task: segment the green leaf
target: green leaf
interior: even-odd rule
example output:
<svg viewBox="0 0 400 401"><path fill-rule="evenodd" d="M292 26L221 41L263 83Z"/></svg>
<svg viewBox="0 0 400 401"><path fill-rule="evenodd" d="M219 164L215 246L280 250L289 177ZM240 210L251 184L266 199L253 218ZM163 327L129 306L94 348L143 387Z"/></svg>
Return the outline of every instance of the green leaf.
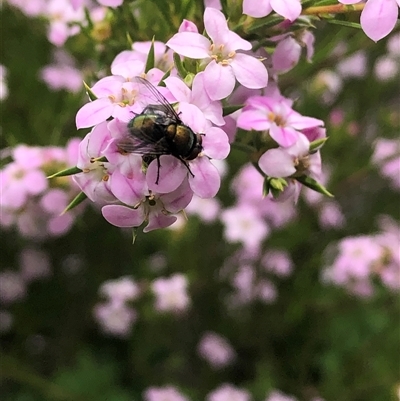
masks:
<svg viewBox="0 0 400 401"><path fill-rule="evenodd" d="M151 47L150 47L146 62L145 69L145 73L146 73L151 69L155 67L155 60L154 41L154 37L153 35L152 42Z"/></svg>
<svg viewBox="0 0 400 401"><path fill-rule="evenodd" d="M84 86L87 94L90 100L92 101L97 99L97 97L93 92L89 85L84 81L83 82Z"/></svg>
<svg viewBox="0 0 400 401"><path fill-rule="evenodd" d="M228 106L224 106L223 109L223 116L226 116L231 114L240 109L244 107L244 105L230 105Z"/></svg>
<svg viewBox="0 0 400 401"><path fill-rule="evenodd" d="M328 139L329 138L321 138L311 142L309 148L310 153L313 153L322 147Z"/></svg>
<svg viewBox="0 0 400 401"><path fill-rule="evenodd" d="M361 29L362 29L361 24L347 21L334 19L326 18L325 18L328 23L339 25L352 28Z"/></svg>
<svg viewBox="0 0 400 401"><path fill-rule="evenodd" d="M184 79L188 73L188 72L183 65L182 61L180 57L177 53L174 53L173 56L174 63L177 70L180 76Z"/></svg>
<svg viewBox="0 0 400 401"><path fill-rule="evenodd" d="M87 195L83 192L80 192L70 203L61 214L62 215L71 210L87 199Z"/></svg>
<svg viewBox="0 0 400 401"><path fill-rule="evenodd" d="M82 170L75 166L76 167L71 167L58 172L51 175L46 178L48 179L52 179L52 178L68 176L80 173Z"/></svg>
<svg viewBox="0 0 400 401"><path fill-rule="evenodd" d="M324 186L312 178L307 176L302 176L300 177L296 177L295 179L302 184L307 187L313 190L329 197L334 197L334 195L329 192Z"/></svg>
<svg viewBox="0 0 400 401"><path fill-rule="evenodd" d="M284 21L284 18L279 16L270 16L262 18L252 21L251 25L246 28L245 29L246 32L250 33L256 31L257 31L261 28L268 28L277 25L283 21Z"/></svg>

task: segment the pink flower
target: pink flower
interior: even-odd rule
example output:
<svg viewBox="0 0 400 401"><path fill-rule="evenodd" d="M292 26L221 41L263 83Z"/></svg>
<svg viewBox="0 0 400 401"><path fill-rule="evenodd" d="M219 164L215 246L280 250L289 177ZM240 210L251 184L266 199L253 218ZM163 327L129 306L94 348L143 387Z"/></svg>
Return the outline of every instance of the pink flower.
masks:
<svg viewBox="0 0 400 401"><path fill-rule="evenodd" d="M188 401L188 398L182 395L175 387L171 386L167 386L163 387L151 387L146 390L143 394L145 401Z"/></svg>
<svg viewBox="0 0 400 401"><path fill-rule="evenodd" d="M243 39L234 32L229 30L225 17L222 12L214 8L207 7L204 14L204 22L206 31L211 40L195 32L180 32L174 35L166 44L177 53L183 56L195 59L201 59L203 64L206 65L204 72L204 86L207 93L212 100L219 100L225 98L231 94L235 85L235 78L245 87L258 89L266 86L268 82L268 76L267 71L262 62L251 56L241 53L236 53L236 50L250 50L252 46L249 42Z"/></svg>
<svg viewBox="0 0 400 401"><path fill-rule="evenodd" d="M179 107L185 107L182 103L190 104L197 107L201 113L203 113L204 117L216 125L220 126L225 124L222 114L222 104L218 101L212 101L205 90L204 77L204 73L198 73L195 77L192 84L192 89L190 90L183 81L176 77L170 77L164 80L167 87L178 102L180 102Z"/></svg>
<svg viewBox="0 0 400 401"><path fill-rule="evenodd" d="M26 286L24 281L22 275L14 271L10 270L6 270L0 273L0 302L9 304L23 299L26 295Z"/></svg>
<svg viewBox="0 0 400 401"><path fill-rule="evenodd" d="M250 401L251 397L250 393L246 390L236 387L231 384L225 383L207 395L206 401Z"/></svg>
<svg viewBox="0 0 400 401"><path fill-rule="evenodd" d="M102 156L102 152L106 147L108 142L111 138L111 134L107 127L107 122L103 122L93 128L91 132L87 134L80 144L79 151L79 156L77 166L83 171L73 176L74 181L76 182L82 191L86 194L88 198L94 202L105 203L115 202L116 200L110 188L109 180L110 176L108 171L109 163L94 160Z"/></svg>
<svg viewBox="0 0 400 401"><path fill-rule="evenodd" d="M253 206L242 204L224 210L221 214L221 219L225 226L224 235L228 242L240 242L247 248L254 249L258 249L262 242L268 235L270 230L266 222L261 219L259 211Z"/></svg>
<svg viewBox="0 0 400 401"><path fill-rule="evenodd" d="M190 303L190 299L187 293L188 281L185 275L181 274L175 274L168 278L159 278L153 281L151 285L152 290L156 297L156 301L155 308L160 312L169 312L180 313L188 309Z"/></svg>
<svg viewBox="0 0 400 401"><path fill-rule="evenodd" d="M222 368L231 364L234 359L236 355L235 351L226 339L216 333L210 332L204 334L200 341L198 345L198 351L201 356L214 368L218 369Z"/></svg>
<svg viewBox="0 0 400 401"><path fill-rule="evenodd" d="M396 24L398 13L398 7L400 7L400 0L368 0L361 14L360 20L362 28L368 37L369 37L376 42L389 34L394 28ZM340 3L345 4L353 4L358 3L362 0L339 0Z"/></svg>
<svg viewBox="0 0 400 401"><path fill-rule="evenodd" d="M286 251L278 250L270 250L265 253L263 257L261 262L265 269L279 276L284 277L290 275L293 269L293 263L289 255Z"/></svg>
<svg viewBox="0 0 400 401"><path fill-rule="evenodd" d="M129 301L136 300L140 293L139 285L129 277L122 277L115 280L108 280L102 284L99 290L100 294L106 296L109 301L114 304L123 304Z"/></svg>
<svg viewBox="0 0 400 401"><path fill-rule="evenodd" d="M279 391L275 390L271 392L270 392L268 396L265 400L266 401L297 401L297 399L295 397L291 396L289 396Z"/></svg>
<svg viewBox="0 0 400 401"><path fill-rule="evenodd" d="M300 58L301 54L301 46L293 37L289 36L279 42L274 51L272 57L272 61L273 69L280 74L284 73L292 69L298 62Z"/></svg>
<svg viewBox="0 0 400 401"><path fill-rule="evenodd" d="M105 303L96 305L94 309L94 315L104 332L120 337L126 337L130 332L134 323L137 319L137 315L136 311L123 303Z"/></svg>
<svg viewBox="0 0 400 401"><path fill-rule="evenodd" d="M45 278L51 275L51 266L48 254L40 250L31 248L26 248L21 251L19 257L21 274L26 282L33 281L39 279Z"/></svg>
<svg viewBox="0 0 400 401"><path fill-rule="evenodd" d="M298 141L301 130L322 126L324 124L323 121L310 117L306 117L293 110L288 99L278 99L270 97L255 96L248 99L247 103L238 119L237 123L238 127L249 130L253 129L260 131L269 130L270 135L280 146L287 147L294 145Z"/></svg>
<svg viewBox="0 0 400 401"><path fill-rule="evenodd" d="M177 220L176 216L171 215L177 213L185 208L189 203L193 194L190 190L186 179L176 190L165 194L159 194L149 191L147 195L143 193L143 198L138 201L136 205L129 207L125 205L115 204L107 205L103 206L102 211L103 217L110 223L118 227L137 227L146 222L149 224L142 230L148 232L158 228L168 227ZM136 196L132 190L132 186L127 185L127 181L121 183L122 186L126 185L126 188L121 188L121 192L125 190L128 198L130 193Z"/></svg>
<svg viewBox="0 0 400 401"><path fill-rule="evenodd" d="M308 140L303 134L299 134L298 138L295 144L285 148L281 147L268 150L261 156L258 163L263 172L267 175L271 177L283 178L292 176L293 174L310 175L316 178L320 175L321 169L321 161L319 151L311 155L309 150L310 146L310 142Z"/></svg>
<svg viewBox="0 0 400 401"><path fill-rule="evenodd" d="M302 8L301 7L300 0L243 0L243 13L251 16L257 18L265 17L273 11L287 19L292 22L300 16Z"/></svg>

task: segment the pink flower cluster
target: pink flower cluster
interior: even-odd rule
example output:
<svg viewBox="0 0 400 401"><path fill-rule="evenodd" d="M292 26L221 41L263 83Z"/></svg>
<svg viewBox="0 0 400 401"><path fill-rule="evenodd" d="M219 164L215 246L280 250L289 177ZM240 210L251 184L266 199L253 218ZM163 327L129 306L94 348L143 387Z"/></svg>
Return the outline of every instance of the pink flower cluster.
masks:
<svg viewBox="0 0 400 401"><path fill-rule="evenodd" d="M77 208L62 215L62 213L71 201L78 193L78 189L70 177L59 177L51 180L47 180L48 176L76 163L79 139L71 139L65 148L57 147L33 147L25 145L19 145L10 151L13 161L5 165L0 171L0 190L2 195L0 201L0 225L7 229L15 227L22 236L38 240L53 236L60 236L69 231L82 208Z"/></svg>
<svg viewBox="0 0 400 401"><path fill-rule="evenodd" d="M235 308L253 303L257 301L267 304L273 303L278 295L278 291L274 282L274 276L280 278L284 278L290 275L293 269L293 263L288 253L282 250L275 249L271 249L263 254L257 251L241 249L228 259L220 271L220 280L229 281L233 289L226 300L229 308Z"/></svg>
<svg viewBox="0 0 400 401"><path fill-rule="evenodd" d="M87 22L85 14L85 6L89 11L91 18L94 22L103 20L107 9L88 0L21 0L7 0L12 5L18 8L27 15L31 17L42 17L49 22L47 34L48 40L57 47L62 47L68 38L79 33L81 29L80 26L86 26ZM102 5L113 7L113 3L122 3L122 0L104 0L98 2ZM101 4L109 2L110 4Z"/></svg>
<svg viewBox="0 0 400 401"><path fill-rule="evenodd" d="M99 292L105 299L105 301L96 305L94 309L94 315L104 332L114 336L125 337L129 334L133 325L137 318L137 312L128 303L135 300L140 296L140 290L138 285L135 281L128 277L122 277L115 280L110 280L106 282L100 287Z"/></svg>
<svg viewBox="0 0 400 401"><path fill-rule="evenodd" d="M0 273L0 304L4 307L8 307L14 303L24 300L28 291L28 286L31 282L48 278L52 273L50 260L48 256L44 251L34 248L25 248L19 253L18 269L6 269ZM0 311L0 333L8 331L12 325L12 313L5 309Z"/></svg>
<svg viewBox="0 0 400 401"><path fill-rule="evenodd" d="M165 72L155 67L145 73L145 56L150 47L149 43L138 43L133 45L133 49L117 55L111 67L112 75L101 79L91 89L94 99L79 110L76 117L77 128L94 127L81 143L78 165L82 172L73 177L83 191L92 201L102 204L102 213L106 220L119 227L137 227L145 223L144 232L171 225L178 219L174 215L189 205L194 194L203 199L215 197L220 185L220 175L212 160L224 160L228 155L230 149L228 135L219 127L225 124L222 114L222 105L220 100L230 95L237 81L247 88L264 88L268 81L267 70L259 59L236 50L250 50L251 44L229 30L225 18L221 12L212 8L206 8L204 19L207 31L212 41L199 34L192 23L183 23L180 31L166 45L180 55L196 59L203 70L194 76L189 87L173 70L170 77L164 79L165 87L157 87ZM131 135L127 124L152 101L148 86L135 77L145 77L171 103L177 103L176 109L182 122L197 135L201 134L201 150L198 156L185 162L170 154L153 157L145 168L140 154L124 152L119 144ZM170 68L169 56L164 56L165 46L157 41L154 47L157 67Z"/></svg>
<svg viewBox="0 0 400 401"><path fill-rule="evenodd" d="M236 203L222 211L221 216L221 220L224 226L224 236L228 242L238 242L242 244L245 249L257 254L263 242L269 235L272 230L283 226L289 222L295 217L296 211L293 202L288 201L280 202L275 201L270 194L263 198L263 184L264 180L260 173L251 165L245 165L233 180L232 185L232 189L236 197Z"/></svg>
<svg viewBox="0 0 400 401"><path fill-rule="evenodd" d="M384 286L393 291L398 291L400 288L400 255L399 251L400 235L400 226L388 217L381 218L381 230L378 234L349 237L342 239L337 245L337 254L332 263L325 267L323 275L323 280L345 288L350 292L361 297L371 297L374 293L373 279L378 277ZM328 257L330 252L327 252Z"/></svg>
<svg viewBox="0 0 400 401"><path fill-rule="evenodd" d="M399 190L400 188L400 142L396 139L390 139L380 138L376 140L374 152L372 157L372 161L377 165L381 175L390 180L393 188Z"/></svg>
<svg viewBox="0 0 400 401"><path fill-rule="evenodd" d="M177 273L168 278L163 278L161 277L154 280L151 284L151 289L155 296L155 309L159 312L171 312L177 314L181 313L187 310L190 305L190 299L187 292L188 281L185 275Z"/></svg>

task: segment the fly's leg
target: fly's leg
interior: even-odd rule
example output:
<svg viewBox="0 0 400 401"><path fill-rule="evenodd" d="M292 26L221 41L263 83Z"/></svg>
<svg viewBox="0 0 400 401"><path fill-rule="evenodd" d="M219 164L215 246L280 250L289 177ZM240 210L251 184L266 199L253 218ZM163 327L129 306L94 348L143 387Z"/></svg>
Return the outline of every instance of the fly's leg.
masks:
<svg viewBox="0 0 400 401"><path fill-rule="evenodd" d="M194 177L194 175L191 170L188 163L182 158L180 157L177 158L184 164L188 171L191 176Z"/></svg>
<svg viewBox="0 0 400 401"><path fill-rule="evenodd" d="M160 161L160 156L156 156L157 162L157 178L155 183L157 186L159 182L160 170L161 166Z"/></svg>

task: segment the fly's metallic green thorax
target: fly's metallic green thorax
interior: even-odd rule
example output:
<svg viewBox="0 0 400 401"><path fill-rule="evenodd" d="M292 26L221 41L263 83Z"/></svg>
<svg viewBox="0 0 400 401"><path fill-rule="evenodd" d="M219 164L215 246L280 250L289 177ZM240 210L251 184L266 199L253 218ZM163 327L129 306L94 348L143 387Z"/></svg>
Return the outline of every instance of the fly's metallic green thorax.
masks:
<svg viewBox="0 0 400 401"><path fill-rule="evenodd" d="M149 164L152 160L157 159L158 166L161 167L160 160L160 155L171 155L182 161L191 173L189 166L186 162L196 158L202 150L202 136L199 134L195 134L191 128L183 124L176 112L161 93L151 84L147 81L141 78L136 78L137 82L144 85L147 90L151 93L151 104L144 108L143 112L133 118L128 124L129 135L118 142L118 146L123 152L141 154L145 163Z"/></svg>

